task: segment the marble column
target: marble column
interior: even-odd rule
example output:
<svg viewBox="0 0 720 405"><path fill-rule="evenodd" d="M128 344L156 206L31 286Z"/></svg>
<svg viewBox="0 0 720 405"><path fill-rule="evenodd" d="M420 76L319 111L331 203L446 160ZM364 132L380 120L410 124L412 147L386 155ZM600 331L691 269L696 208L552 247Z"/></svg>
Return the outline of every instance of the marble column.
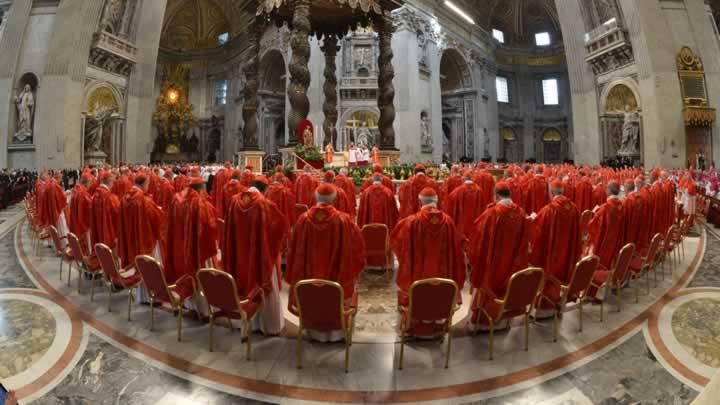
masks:
<svg viewBox="0 0 720 405"><path fill-rule="evenodd" d="M336 73L337 69L336 60L337 52L339 51L338 40L336 36L331 34L325 36L322 50L325 56L324 84L323 88L325 99L323 104L324 120L323 126L324 134L323 146L331 143L334 149L337 149L337 125L338 115L337 104L338 102Z"/></svg>
<svg viewBox="0 0 720 405"><path fill-rule="evenodd" d="M138 18L135 43L138 48L138 60L129 79L125 135L126 160L130 162L145 163L149 161L153 146L153 136L152 115L155 110L156 96L156 83L157 63L162 26L159 22L163 20L167 3L167 0L154 0L150 1L143 1L136 10L135 15Z"/></svg>
<svg viewBox="0 0 720 405"><path fill-rule="evenodd" d="M43 96L36 99L35 125L36 165L54 168L78 167L82 165L83 135L81 125L81 113L84 109L86 71L88 66L88 57L94 34L97 27L89 21L98 21L102 12L103 2L96 1L72 2L64 1L59 3L43 76Z"/></svg>
<svg viewBox="0 0 720 405"><path fill-rule="evenodd" d="M380 133L380 149L385 150L395 150L395 133L394 129L395 111L394 101L395 93L393 82L395 75L393 64L392 37L394 30L392 16L387 12L376 19L376 27L379 36L378 77L378 107L380 111L380 115L378 124Z"/></svg>
<svg viewBox="0 0 720 405"><path fill-rule="evenodd" d="M567 62L572 104L572 126L577 132L574 136L574 158L577 164L599 164L602 154L597 95L595 77L588 63L584 60L587 54L583 34L589 30L585 26L582 11L586 0L555 0L563 37L563 42Z"/></svg>
<svg viewBox="0 0 720 405"><path fill-rule="evenodd" d="M8 162L7 155L7 147L11 133L14 129L11 120L15 117L14 110L15 106L14 101L15 77L27 25L29 20L33 1L14 1L5 17L3 34L0 40L0 84L0 167L7 167Z"/></svg>
<svg viewBox="0 0 720 405"><path fill-rule="evenodd" d="M244 91L244 102L242 111L244 124L243 131L243 150L259 150L257 114L258 104L258 87L259 65L260 37L262 33L262 27L260 22L256 21L248 37L249 47L250 51L249 56L250 59L244 68L244 72L246 79Z"/></svg>
<svg viewBox="0 0 720 405"><path fill-rule="evenodd" d="M290 104L290 111L288 115L289 133L289 146L295 146L298 141L298 125L308 117L310 103L307 93L310 82L310 73L308 66L310 55L310 47L309 38L311 26L310 21L310 0L296 0L294 4L293 17L293 25L291 39L292 58L289 66L290 80L287 91Z"/></svg>

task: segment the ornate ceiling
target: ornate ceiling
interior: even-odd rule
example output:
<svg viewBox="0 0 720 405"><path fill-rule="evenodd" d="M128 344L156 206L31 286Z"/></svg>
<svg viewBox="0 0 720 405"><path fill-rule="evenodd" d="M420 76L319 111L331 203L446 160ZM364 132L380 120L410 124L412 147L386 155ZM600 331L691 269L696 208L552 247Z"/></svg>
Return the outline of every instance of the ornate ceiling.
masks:
<svg viewBox="0 0 720 405"><path fill-rule="evenodd" d="M231 38L238 34L248 27L253 17L256 5L256 1L250 0L168 0L163 26L163 32L160 46L171 49L204 49L216 47L218 43L218 35L228 31Z"/></svg>
<svg viewBox="0 0 720 405"><path fill-rule="evenodd" d="M555 5L555 0L456 0L457 4L472 16L477 23L488 30L495 28L504 32L507 44L528 42L534 39L534 34L538 32L551 32L556 39L560 34L560 28L558 14Z"/></svg>

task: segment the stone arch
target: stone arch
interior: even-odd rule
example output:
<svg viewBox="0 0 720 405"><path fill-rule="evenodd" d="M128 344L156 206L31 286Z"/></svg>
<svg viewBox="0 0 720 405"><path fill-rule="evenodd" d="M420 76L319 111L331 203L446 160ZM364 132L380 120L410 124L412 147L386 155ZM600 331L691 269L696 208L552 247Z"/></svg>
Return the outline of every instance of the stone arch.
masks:
<svg viewBox="0 0 720 405"><path fill-rule="evenodd" d="M642 100L640 96L639 86L634 79L627 77L617 79L612 81L607 84L601 93L599 101L599 119L600 123L603 158L615 158L619 151L622 143L623 133L623 127L625 119L625 105L629 105L629 110L637 114L640 120L640 152L642 156L643 137L642 130Z"/></svg>
<svg viewBox="0 0 720 405"><path fill-rule="evenodd" d="M280 93L284 93L286 89L286 81L287 71L284 57L281 51L275 48L269 48L260 56L259 71L259 90L262 90Z"/></svg>
<svg viewBox="0 0 720 405"><path fill-rule="evenodd" d="M352 127L346 125L349 120L355 115L359 113L365 113L375 119L375 124L369 124L371 133L373 137L370 141L377 141L377 137L379 133L377 129L377 121L380 115L379 109L375 106L357 106L348 109L343 112L339 121L340 134L338 144L338 149L343 149L347 147L350 142L356 142L359 140L355 139L354 140L355 132ZM365 145L369 147L372 145Z"/></svg>
<svg viewBox="0 0 720 405"><path fill-rule="evenodd" d="M83 112L90 113L94 111L96 102L105 107L115 107L121 116L125 116L125 107L124 98L121 92L114 86L105 82L95 81L86 85L83 106Z"/></svg>
<svg viewBox="0 0 720 405"><path fill-rule="evenodd" d="M542 147L542 161L550 163L557 163L562 161L564 157L563 154L563 142L565 137L564 133L555 127L550 127L543 129L540 140Z"/></svg>
<svg viewBox="0 0 720 405"><path fill-rule="evenodd" d="M473 84L472 73L469 65L460 51L453 48L449 48L444 51L440 59L441 90L443 93L463 89L473 89Z"/></svg>
<svg viewBox="0 0 720 405"><path fill-rule="evenodd" d="M642 107L638 84L632 78L622 78L611 81L602 91L600 99L600 110L602 114L616 114L624 112L613 107L618 104L621 100L630 101L631 96L635 103L635 111L640 111Z"/></svg>
<svg viewBox="0 0 720 405"><path fill-rule="evenodd" d="M260 147L269 154L274 154L285 142L286 115L285 98L287 83L287 68L282 51L276 48L272 47L265 50L260 56L258 82L258 89L260 100L259 119Z"/></svg>

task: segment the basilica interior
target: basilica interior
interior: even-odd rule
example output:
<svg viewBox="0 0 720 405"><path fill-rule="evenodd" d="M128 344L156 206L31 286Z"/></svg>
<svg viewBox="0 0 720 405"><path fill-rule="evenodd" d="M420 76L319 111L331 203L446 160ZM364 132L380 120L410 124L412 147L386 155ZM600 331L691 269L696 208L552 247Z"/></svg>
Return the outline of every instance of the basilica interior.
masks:
<svg viewBox="0 0 720 405"><path fill-rule="evenodd" d="M342 161L356 144L376 149L384 166L423 164L447 167L458 162L571 164L593 166L618 163L648 168L713 168L720 143L714 141L720 97L720 0L0 0L0 168L75 170L84 166L188 162L254 164L260 172L295 161L305 119L313 126L311 144L321 151L330 146ZM720 233L700 220L684 241L682 248L635 302L632 290L602 306L588 304L583 318L575 312L564 314L555 342L551 323L532 322L526 351L522 323L496 336L495 359L487 360L488 340L464 329L469 313L469 291L451 321L455 328L450 366L444 369L444 343L417 341L405 347L405 367L398 371L396 290L383 273L363 272L350 372L343 373L344 344L306 343L303 369L296 368L297 315L284 311L286 326L278 337L253 336L253 359L247 361L242 336L230 326L217 326L214 352L207 349L207 324L188 318L178 342L172 311L156 309L154 331L148 328L151 306L134 306L131 321L121 294L90 293L56 274L61 259L39 242L19 203L0 213L0 383L16 392L20 403L55 404L427 403L488 404L718 404L720 355ZM283 304L288 300L288 285L283 285Z"/></svg>

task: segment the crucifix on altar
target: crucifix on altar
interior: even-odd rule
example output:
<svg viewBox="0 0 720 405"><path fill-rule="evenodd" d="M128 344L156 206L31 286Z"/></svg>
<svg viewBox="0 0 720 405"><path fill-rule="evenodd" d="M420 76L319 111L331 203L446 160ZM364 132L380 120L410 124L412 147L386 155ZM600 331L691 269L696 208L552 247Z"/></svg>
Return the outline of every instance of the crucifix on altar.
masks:
<svg viewBox="0 0 720 405"><path fill-rule="evenodd" d="M243 117L245 124L243 132L245 155L260 154L257 130L257 113L259 48L260 38L266 26L272 23L279 25L286 23L290 29L292 58L289 64L290 79L286 90L290 105L288 120L291 147L302 141L300 130L304 130L310 107L307 91L310 83L308 64L310 57L310 35L322 40L322 48L325 58L324 83L323 90L325 98L322 108L324 115L323 129L324 135L323 145L331 144L337 145L337 132L338 109L336 66L335 59L339 49L338 40L350 31L371 26L379 34L378 77L378 108L381 114L378 121L380 156L383 166L399 162L399 152L395 146L395 133L394 129L395 111L394 101L395 91L393 86L394 70L392 63L393 54L391 44L394 27L390 12L402 6L401 0L260 0L250 37L251 61L246 65L245 74L247 80L244 95Z"/></svg>

